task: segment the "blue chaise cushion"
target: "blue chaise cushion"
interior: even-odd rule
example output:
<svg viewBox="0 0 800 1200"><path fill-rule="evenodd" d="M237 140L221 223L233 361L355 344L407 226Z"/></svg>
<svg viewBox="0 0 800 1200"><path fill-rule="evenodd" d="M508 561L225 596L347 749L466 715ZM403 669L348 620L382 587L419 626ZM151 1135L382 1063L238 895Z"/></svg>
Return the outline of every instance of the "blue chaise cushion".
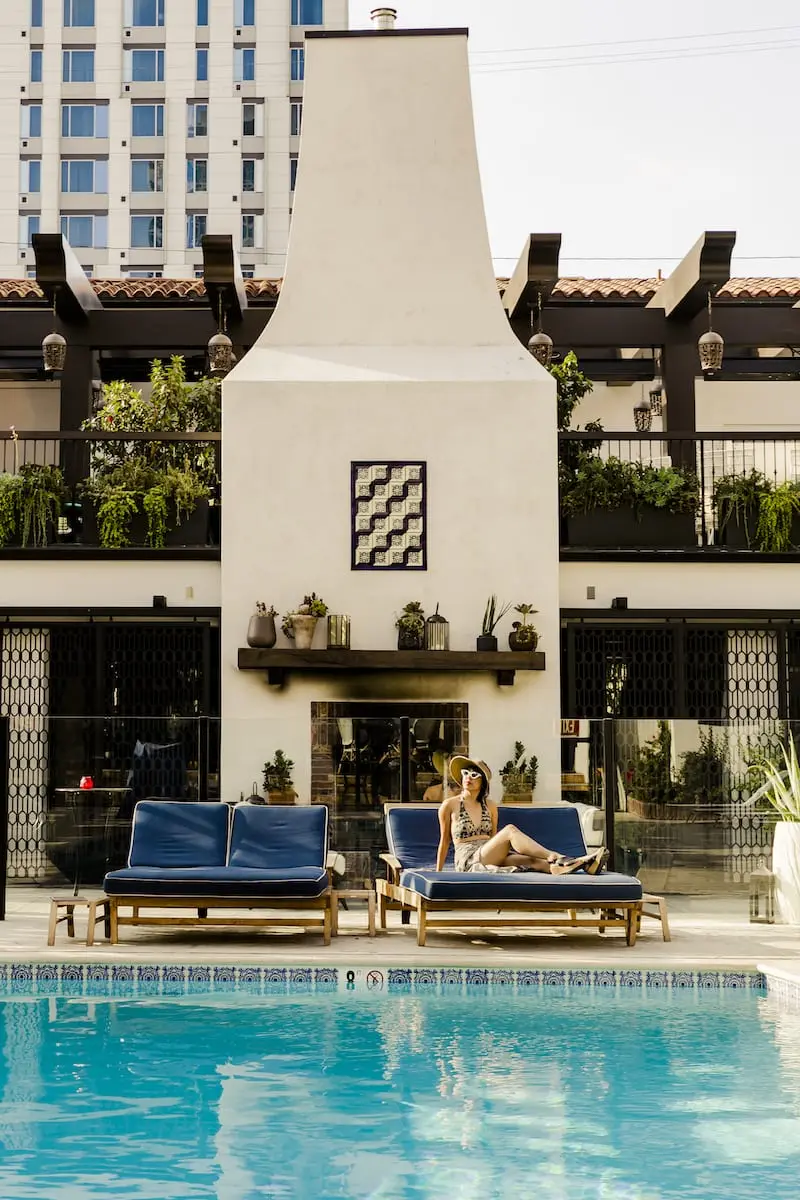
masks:
<svg viewBox="0 0 800 1200"><path fill-rule="evenodd" d="M128 867L179 868L224 867L227 860L230 809L226 804L164 801L141 801L135 806Z"/></svg>
<svg viewBox="0 0 800 1200"><path fill-rule="evenodd" d="M300 867L325 868L327 852L328 811L325 805L299 806L273 806L239 805L234 809L230 844L229 865L233 868L245 868L277 870Z"/></svg>
<svg viewBox="0 0 800 1200"><path fill-rule="evenodd" d="M386 816L387 839L390 852L398 859L404 868L431 868L435 866L439 835L438 809L431 807L421 807L409 804L395 806L389 809ZM445 865L453 865L453 848L451 843Z"/></svg>
<svg viewBox="0 0 800 1200"><path fill-rule="evenodd" d="M450 902L457 906L464 902L497 900L500 908L503 903L515 901L545 902L569 907L571 903L590 903L597 906L606 903L641 900L642 884L635 878L610 872L592 876L581 873L556 876L533 872L519 872L511 874L500 874L426 870L406 870L401 875L400 884L431 900Z"/></svg>
<svg viewBox="0 0 800 1200"><path fill-rule="evenodd" d="M149 867L129 867L107 874L104 881L105 894L119 896L237 898L244 900L257 901L269 899L314 898L322 895L328 887L328 874L323 868L307 867L279 870L221 867L201 867L168 869Z"/></svg>
<svg viewBox="0 0 800 1200"><path fill-rule="evenodd" d="M498 810L498 829L513 823L522 832L550 850L566 856L580 856L587 853L578 810L568 805L549 807L518 807L499 805Z"/></svg>

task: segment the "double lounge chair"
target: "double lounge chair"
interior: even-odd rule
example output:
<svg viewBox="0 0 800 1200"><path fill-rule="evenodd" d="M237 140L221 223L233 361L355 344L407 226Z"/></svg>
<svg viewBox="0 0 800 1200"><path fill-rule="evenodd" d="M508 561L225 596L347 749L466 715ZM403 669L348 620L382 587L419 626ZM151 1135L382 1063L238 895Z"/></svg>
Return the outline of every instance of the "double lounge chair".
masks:
<svg viewBox="0 0 800 1200"><path fill-rule="evenodd" d="M610 929L623 928L628 946L635 944L642 903L642 886L636 878L615 873L556 875L528 872L501 874L454 871L452 864L452 847L443 871L434 870L439 834L437 808L410 805L387 806L386 823L390 852L381 856L388 865L388 878L377 881L379 927L385 930L387 909L397 909L416 913L418 945L425 945L427 930L487 926L533 926ZM499 828L510 823L560 855L577 856L587 853L578 813L574 807L523 808L500 805Z"/></svg>
<svg viewBox="0 0 800 1200"><path fill-rule="evenodd" d="M326 870L329 813L324 805L289 809L243 805L232 808L226 804L143 800L135 806L128 866L105 875L104 885L110 909L110 941L116 943L121 925L176 926L194 925L247 927L292 925L321 930L325 944L331 942L332 904L329 874ZM216 915L224 910L265 910L257 916ZM147 910L171 910L168 915L147 914Z"/></svg>

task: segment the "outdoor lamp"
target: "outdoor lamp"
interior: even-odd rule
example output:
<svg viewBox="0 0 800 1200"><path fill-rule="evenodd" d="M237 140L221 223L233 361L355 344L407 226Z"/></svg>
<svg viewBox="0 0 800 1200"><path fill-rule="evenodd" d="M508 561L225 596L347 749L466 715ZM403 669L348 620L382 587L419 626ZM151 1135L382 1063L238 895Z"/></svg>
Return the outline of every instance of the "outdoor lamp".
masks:
<svg viewBox="0 0 800 1200"><path fill-rule="evenodd" d="M724 350L724 340L721 335L714 331L712 327L712 301L711 294L709 291L708 301L709 330L698 339L698 348L702 372L713 372L719 370L722 366Z"/></svg>
<svg viewBox="0 0 800 1200"><path fill-rule="evenodd" d="M775 876L766 866L764 858L760 858L758 868L750 874L750 923L774 923L774 906Z"/></svg>
<svg viewBox="0 0 800 1200"><path fill-rule="evenodd" d="M651 430L652 424L652 406L650 400L643 394L639 402L635 405L633 410L634 416L635 428L637 432L647 432Z"/></svg>
<svg viewBox="0 0 800 1200"><path fill-rule="evenodd" d="M539 292L537 316L535 324L533 310L531 306L531 326L535 330L528 342L528 348L533 357L546 368L550 366L552 361L554 344L552 338L541 329L542 297Z"/></svg>
<svg viewBox="0 0 800 1200"><path fill-rule="evenodd" d="M232 368L235 360L232 341L224 330L224 314L222 298L220 294L219 303L218 330L210 339L207 347L211 375L225 376Z"/></svg>
<svg viewBox="0 0 800 1200"><path fill-rule="evenodd" d="M661 362L661 355L660 351L655 351L655 369L654 378L649 391L649 396L652 413L656 416L661 416L665 399L665 390L663 380Z"/></svg>

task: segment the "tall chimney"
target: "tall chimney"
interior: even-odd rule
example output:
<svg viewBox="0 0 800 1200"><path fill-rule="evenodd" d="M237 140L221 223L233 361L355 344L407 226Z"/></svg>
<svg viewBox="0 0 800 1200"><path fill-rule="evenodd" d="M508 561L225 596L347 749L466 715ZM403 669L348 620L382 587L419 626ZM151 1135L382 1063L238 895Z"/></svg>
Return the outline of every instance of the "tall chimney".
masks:
<svg viewBox="0 0 800 1200"><path fill-rule="evenodd" d="M372 10L370 16L375 25L376 30L382 31L394 29L396 23L397 13L397 9L390 7L379 7Z"/></svg>

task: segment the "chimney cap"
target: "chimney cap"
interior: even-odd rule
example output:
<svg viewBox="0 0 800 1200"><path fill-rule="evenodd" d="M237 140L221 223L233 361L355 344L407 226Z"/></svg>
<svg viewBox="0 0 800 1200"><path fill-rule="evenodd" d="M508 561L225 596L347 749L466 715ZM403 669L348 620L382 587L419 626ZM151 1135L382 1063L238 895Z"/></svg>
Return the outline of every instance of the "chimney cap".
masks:
<svg viewBox="0 0 800 1200"><path fill-rule="evenodd" d="M397 10L392 7L377 7L371 11L370 16L375 25L376 29L382 31L394 29L397 16Z"/></svg>

